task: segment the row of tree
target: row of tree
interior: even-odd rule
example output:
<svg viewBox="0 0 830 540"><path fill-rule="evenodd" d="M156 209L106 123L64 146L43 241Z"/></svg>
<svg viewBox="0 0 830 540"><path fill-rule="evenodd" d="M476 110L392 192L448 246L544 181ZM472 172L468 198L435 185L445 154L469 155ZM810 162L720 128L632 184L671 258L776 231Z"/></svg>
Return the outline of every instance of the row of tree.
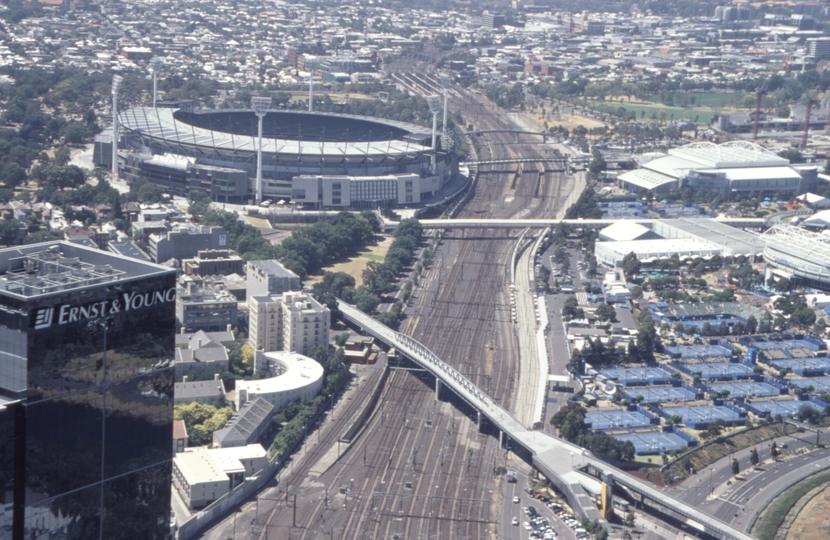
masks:
<svg viewBox="0 0 830 540"><path fill-rule="evenodd" d="M303 230L296 231L279 246L274 246L254 227L240 220L236 213L210 208L200 218L202 223L222 226L229 235L229 242L239 256L247 260L256 260L279 259L284 266L304 279L308 274L318 272L322 267L356 254L374 239L374 234L380 230L380 224L376 216L370 211L365 211L358 215L347 212L342 212L328 220L316 223ZM197 199L191 198L191 207L205 203Z"/></svg>

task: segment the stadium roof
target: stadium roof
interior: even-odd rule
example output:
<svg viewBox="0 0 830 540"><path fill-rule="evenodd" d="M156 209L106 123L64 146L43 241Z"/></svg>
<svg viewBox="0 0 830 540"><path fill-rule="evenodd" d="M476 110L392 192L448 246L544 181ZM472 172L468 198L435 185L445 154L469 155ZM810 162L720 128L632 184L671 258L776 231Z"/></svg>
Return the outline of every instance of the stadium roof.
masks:
<svg viewBox="0 0 830 540"><path fill-rule="evenodd" d="M785 166L773 166L769 167L744 167L728 168L718 172L724 173L729 180L738 181L744 180L787 179L798 181L801 179L801 175L791 167Z"/></svg>
<svg viewBox="0 0 830 540"><path fill-rule="evenodd" d="M760 254L764 248L764 242L761 237L743 230L711 220L681 218L677 219L658 220L654 225L654 231L661 236L667 238L695 238L706 242L720 249L725 256L751 255Z"/></svg>
<svg viewBox="0 0 830 540"><path fill-rule="evenodd" d="M830 210L823 210L814 214L803 221L803 225L809 227L821 228L825 228L830 227Z"/></svg>
<svg viewBox="0 0 830 540"><path fill-rule="evenodd" d="M660 260L669 260L671 256L676 254L682 259L709 259L720 252L718 247L698 239L684 238L664 239L658 239L623 241L597 242L595 246L595 253L599 262L616 266L628 253L634 253L641 262L650 263Z"/></svg>
<svg viewBox="0 0 830 540"><path fill-rule="evenodd" d="M678 180L672 177L646 169L636 169L617 176L619 180L643 189L652 190L670 184L676 184Z"/></svg>
<svg viewBox="0 0 830 540"><path fill-rule="evenodd" d="M668 154L698 163L701 168L767 167L776 166L789 166L789 161L758 145L747 141L731 141L719 145L709 142L696 142L677 148L669 150Z"/></svg>
<svg viewBox="0 0 830 540"><path fill-rule="evenodd" d="M340 159L395 156L415 156L432 151L425 145L431 133L425 128L412 124L348 115L333 115L310 113L295 113L309 116L309 121L319 125L327 116L330 122L353 120L362 130L354 129L354 140L329 140L325 137L307 133L307 140L300 140L302 133L294 138L263 138L262 149L264 153L288 155L323 156ZM137 107L119 113L119 122L126 131L137 133L144 137L190 147L198 147L207 151L256 152L258 139L255 135L232 133L227 130L220 131L185 122L176 115L177 110L168 108ZM390 133L398 134L398 138L383 140L360 140L367 124L377 125L380 129L385 125ZM222 111L226 113L237 112L241 115L254 114L249 111ZM280 112L274 111L268 114L277 116ZM349 130L340 129L348 136Z"/></svg>
<svg viewBox="0 0 830 540"><path fill-rule="evenodd" d="M644 226L629 220L620 220L599 231L599 237L601 240L616 241L623 241L636 240L651 234L651 230Z"/></svg>
<svg viewBox="0 0 830 540"><path fill-rule="evenodd" d="M643 168L651 170L661 174L676 178L681 178L685 176L687 171L693 169L701 167L701 163L675 156L667 156L655 159L643 164Z"/></svg>
<svg viewBox="0 0 830 540"><path fill-rule="evenodd" d="M766 231L762 236L766 243L764 254L765 260L775 266L789 268L801 277L830 283L830 237L815 233L793 226L777 224Z"/></svg>

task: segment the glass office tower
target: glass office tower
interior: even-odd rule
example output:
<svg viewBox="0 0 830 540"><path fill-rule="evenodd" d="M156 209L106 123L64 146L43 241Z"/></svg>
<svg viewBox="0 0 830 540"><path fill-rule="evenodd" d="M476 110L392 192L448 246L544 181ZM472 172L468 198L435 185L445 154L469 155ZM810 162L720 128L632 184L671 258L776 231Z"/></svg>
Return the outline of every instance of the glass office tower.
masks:
<svg viewBox="0 0 830 540"><path fill-rule="evenodd" d="M169 537L173 398L173 359L175 324L175 270L66 242L53 242L0 250L0 483L0 540L91 539L161 539Z"/></svg>

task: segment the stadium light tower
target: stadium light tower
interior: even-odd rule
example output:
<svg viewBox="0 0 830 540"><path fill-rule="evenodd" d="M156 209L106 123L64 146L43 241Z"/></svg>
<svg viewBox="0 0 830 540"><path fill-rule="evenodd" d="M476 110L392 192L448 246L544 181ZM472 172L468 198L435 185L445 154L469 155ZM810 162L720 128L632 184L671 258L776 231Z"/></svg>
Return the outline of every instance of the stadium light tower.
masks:
<svg viewBox="0 0 830 540"><path fill-rule="evenodd" d="M446 74L440 74L440 80L442 85L444 89L444 99L443 112L442 129L442 133L445 137L447 135L448 113L448 100L449 90L451 83L450 77Z"/></svg>
<svg viewBox="0 0 830 540"><path fill-rule="evenodd" d="M118 165L117 161L118 155L117 151L118 137L118 121L117 98L118 91L123 81L123 77L119 75L114 75L112 81L112 87L111 91L112 95L112 107L113 117L112 128L113 132L112 147L112 173L117 179L118 173Z"/></svg>
<svg viewBox="0 0 830 540"><path fill-rule="evenodd" d="M150 60L149 66L153 79L153 108L156 108L157 98L157 75L161 68L163 64L162 58L155 57Z"/></svg>
<svg viewBox="0 0 830 540"><path fill-rule="evenodd" d="M258 118L258 142L257 159L256 182L256 200L257 204L261 202L263 198L262 179L262 149L263 127L263 120L271 103L271 97L252 97L252 103L255 113Z"/></svg>
<svg viewBox="0 0 830 540"><path fill-rule="evenodd" d="M313 81L314 73L318 66L318 59L316 58L310 57L306 59L306 66L309 71L309 96L308 111L313 113Z"/></svg>
<svg viewBox="0 0 830 540"><path fill-rule="evenodd" d="M427 102L431 112L433 114L432 135L432 146L431 169L431 174L436 175L436 152L437 116L441 109L440 97L436 95L426 96Z"/></svg>

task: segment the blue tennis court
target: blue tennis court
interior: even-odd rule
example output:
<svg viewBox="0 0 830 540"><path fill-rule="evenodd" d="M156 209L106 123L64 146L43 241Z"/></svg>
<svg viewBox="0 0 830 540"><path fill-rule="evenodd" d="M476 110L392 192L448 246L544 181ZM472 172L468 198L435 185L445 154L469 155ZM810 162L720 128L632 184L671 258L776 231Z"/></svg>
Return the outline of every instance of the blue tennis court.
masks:
<svg viewBox="0 0 830 540"><path fill-rule="evenodd" d="M643 367L636 367L628 368L617 367L613 368L607 368L600 371L600 374L608 378L619 382L625 386L643 385L652 384L669 384L672 380L671 373L661 368Z"/></svg>
<svg viewBox="0 0 830 540"><path fill-rule="evenodd" d="M747 342L746 345L762 350L791 349L799 349L803 348L808 350L815 351L819 350L819 345L811 342L805 339L792 339L790 340L785 340L755 341Z"/></svg>
<svg viewBox="0 0 830 540"><path fill-rule="evenodd" d="M692 391L684 387L661 386L647 387L627 389L623 391L623 397L633 402L637 396L643 395L643 403L651 403L692 400L696 399L696 394Z"/></svg>
<svg viewBox="0 0 830 540"><path fill-rule="evenodd" d="M794 358L790 359L771 360L770 365L777 369L787 369L798 375L811 374L827 374L830 370L830 361L826 358Z"/></svg>
<svg viewBox="0 0 830 540"><path fill-rule="evenodd" d="M805 389L812 386L816 392L830 392L830 377L826 376L821 377L814 377L792 380L787 381L788 385Z"/></svg>
<svg viewBox="0 0 830 540"><path fill-rule="evenodd" d="M709 424L721 420L728 425L743 425L746 421L746 414L742 416L740 411L732 407L722 406L704 405L700 406L674 407L666 407L661 409L661 413L664 417L669 418L674 415L680 416L684 425L697 430L708 428Z"/></svg>
<svg viewBox="0 0 830 540"><path fill-rule="evenodd" d="M771 396L780 395L781 391L773 385L763 382L721 382L706 385L707 391L711 393L719 393L728 389L730 398L753 396Z"/></svg>
<svg viewBox="0 0 830 540"><path fill-rule="evenodd" d="M632 433L612 436L620 441L631 441L635 447L635 453L638 455L652 455L665 453L680 449L688 443L675 433L659 432L650 432L648 433Z"/></svg>
<svg viewBox="0 0 830 540"><path fill-rule="evenodd" d="M743 364L733 363L720 362L716 363L706 363L686 365L684 367L691 374L699 374L704 380L719 379L733 379L750 378L755 375L751 368Z"/></svg>
<svg viewBox="0 0 830 540"><path fill-rule="evenodd" d="M636 428L651 425L651 419L644 414L638 411L632 411L620 410L616 411L591 412L586 414L585 419L585 424L588 429L597 430L601 430L621 428Z"/></svg>
<svg viewBox="0 0 830 540"><path fill-rule="evenodd" d="M753 413L763 416L768 412L774 417L779 415L784 416L790 416L796 414L801 407L806 405L819 411L823 410L823 407L811 401L787 400L778 400L774 401L755 402L746 405Z"/></svg>
<svg viewBox="0 0 830 540"><path fill-rule="evenodd" d="M721 345L679 345L677 346L670 346L664 347L667 355L673 358L699 358L722 357L730 357L732 353L730 349Z"/></svg>

